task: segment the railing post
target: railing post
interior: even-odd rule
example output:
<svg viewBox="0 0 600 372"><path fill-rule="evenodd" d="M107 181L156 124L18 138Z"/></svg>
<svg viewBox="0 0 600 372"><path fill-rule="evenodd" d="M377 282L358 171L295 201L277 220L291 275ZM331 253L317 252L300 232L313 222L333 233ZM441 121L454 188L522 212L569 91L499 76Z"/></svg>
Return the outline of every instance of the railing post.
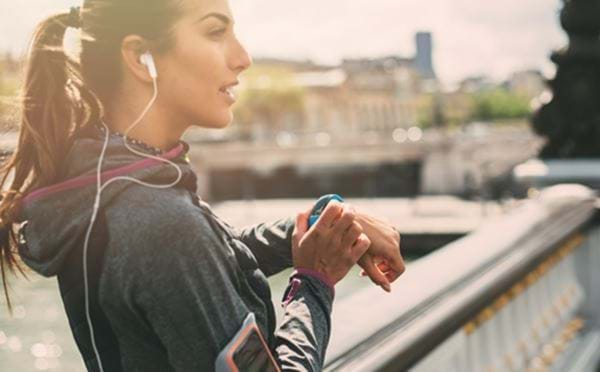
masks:
<svg viewBox="0 0 600 372"><path fill-rule="evenodd" d="M549 82L554 97L536 113L533 120L533 127L536 132L549 140L539 156L544 159L571 158L600 158L600 104L600 58L600 0L564 0L564 5L561 15L561 23L570 38L568 47L552 54L551 60L558 66L555 78Z"/></svg>

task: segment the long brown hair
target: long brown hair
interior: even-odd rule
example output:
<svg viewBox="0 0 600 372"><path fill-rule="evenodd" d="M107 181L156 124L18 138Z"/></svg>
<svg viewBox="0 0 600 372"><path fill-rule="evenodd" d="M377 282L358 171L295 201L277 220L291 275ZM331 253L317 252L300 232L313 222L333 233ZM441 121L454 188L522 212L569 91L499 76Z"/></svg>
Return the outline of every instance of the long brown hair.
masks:
<svg viewBox="0 0 600 372"><path fill-rule="evenodd" d="M7 284L7 273L24 272L18 253L17 226L20 222L19 211L23 197L33 190L55 183L64 177L67 165L65 161L73 142L76 131L97 121L103 116L103 108L121 80L121 43L124 37L131 34L141 35L150 43L153 53L164 53L173 45L172 27L184 10L182 6L183 0L85 0L78 19L79 9L50 16L41 22L34 31L26 62L20 102L20 126L16 150L0 168L0 269L5 296L9 310L11 305ZM81 26L81 51L78 59L68 56L63 46L67 28Z"/></svg>

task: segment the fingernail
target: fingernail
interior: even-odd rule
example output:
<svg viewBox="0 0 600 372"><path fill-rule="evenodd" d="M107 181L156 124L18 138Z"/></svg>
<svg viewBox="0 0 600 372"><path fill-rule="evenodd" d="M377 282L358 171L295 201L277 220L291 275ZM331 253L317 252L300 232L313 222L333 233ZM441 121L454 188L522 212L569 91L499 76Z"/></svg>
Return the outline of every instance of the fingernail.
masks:
<svg viewBox="0 0 600 372"><path fill-rule="evenodd" d="M391 286L389 284L385 284L383 285L384 291L385 289L388 293L391 292Z"/></svg>

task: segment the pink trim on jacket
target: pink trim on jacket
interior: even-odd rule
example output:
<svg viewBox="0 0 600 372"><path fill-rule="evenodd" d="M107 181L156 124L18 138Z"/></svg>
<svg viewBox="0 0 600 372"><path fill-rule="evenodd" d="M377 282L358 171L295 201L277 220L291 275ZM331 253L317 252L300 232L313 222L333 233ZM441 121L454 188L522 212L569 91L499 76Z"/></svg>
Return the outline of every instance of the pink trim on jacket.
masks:
<svg viewBox="0 0 600 372"><path fill-rule="evenodd" d="M24 204L26 205L50 195L64 191L89 185L97 181L96 175L91 175L89 176L79 176L54 185L45 187L32 192L24 198ZM141 169L150 167L162 163L158 160L149 158L118 168L106 171L101 174L101 180L104 181L136 171ZM184 149L184 145L180 142L177 146L160 156L162 158L170 160L179 156Z"/></svg>

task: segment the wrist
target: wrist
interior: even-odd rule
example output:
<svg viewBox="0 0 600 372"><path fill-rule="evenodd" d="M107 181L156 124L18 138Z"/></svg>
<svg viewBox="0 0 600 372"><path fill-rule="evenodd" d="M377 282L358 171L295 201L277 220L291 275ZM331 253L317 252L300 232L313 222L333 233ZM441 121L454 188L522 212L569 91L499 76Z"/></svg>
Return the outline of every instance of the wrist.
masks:
<svg viewBox="0 0 600 372"><path fill-rule="evenodd" d="M328 287L334 297L335 293L335 284L328 276L323 273L315 270L304 268L296 268L292 274L291 273L290 280L298 276L304 276L311 277L318 280Z"/></svg>

